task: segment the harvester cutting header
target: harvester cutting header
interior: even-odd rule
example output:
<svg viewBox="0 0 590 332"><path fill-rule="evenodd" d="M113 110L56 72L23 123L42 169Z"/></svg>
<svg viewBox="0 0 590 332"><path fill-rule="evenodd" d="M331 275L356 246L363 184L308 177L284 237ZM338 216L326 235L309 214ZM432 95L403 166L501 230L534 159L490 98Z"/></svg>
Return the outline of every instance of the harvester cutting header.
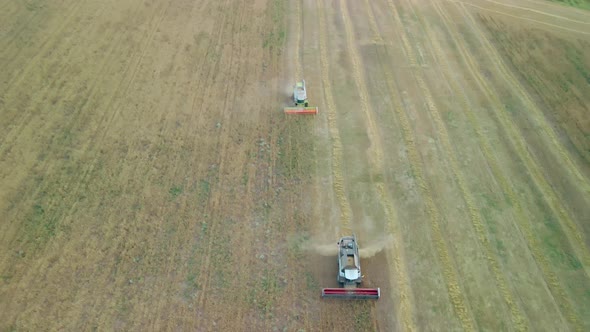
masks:
<svg viewBox="0 0 590 332"><path fill-rule="evenodd" d="M294 107L284 107L284 113L289 114L318 114L318 107L309 107L306 90L305 80L300 81L302 82L297 82L294 87L293 98L294 103Z"/></svg>
<svg viewBox="0 0 590 332"><path fill-rule="evenodd" d="M380 288L357 288L361 284L363 276L361 272L359 250L355 235L342 237L338 243L339 250L338 255L338 273L337 280L343 288L326 288L322 289L322 297L352 299L379 299L380 295Z"/></svg>

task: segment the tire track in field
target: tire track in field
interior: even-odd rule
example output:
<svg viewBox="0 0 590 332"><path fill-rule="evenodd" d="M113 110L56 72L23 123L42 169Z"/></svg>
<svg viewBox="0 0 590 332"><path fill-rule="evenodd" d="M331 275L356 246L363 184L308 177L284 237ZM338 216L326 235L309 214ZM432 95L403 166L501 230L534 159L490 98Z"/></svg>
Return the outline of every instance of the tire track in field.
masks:
<svg viewBox="0 0 590 332"><path fill-rule="evenodd" d="M328 33L325 21L325 11L323 1L317 1L319 21L319 36L321 77L322 81L324 96L326 100L328 125L329 125L329 131L332 143L332 163L333 189L339 204L340 210L340 221L342 225L340 232L342 236L349 235L353 232L350 225L352 212L351 207L346 194L345 185L342 170L343 152L343 148L338 127L336 109L329 76L330 65L327 54L327 37Z"/></svg>
<svg viewBox="0 0 590 332"><path fill-rule="evenodd" d="M393 206L391 195L387 193L382 181L374 181L375 174L384 174L383 149L379 130L373 117L374 111L370 105L367 87L359 53L355 46L354 32L347 5L345 0L341 0L340 5L342 13L349 57L353 66L353 75L361 103L361 107L365 116L367 127L367 132L370 142L367 153L367 157L369 161L371 182L377 190L380 204L384 207L385 216L387 221L386 225L391 235L393 230L400 230L397 214ZM390 275L395 277L399 284L400 298L400 312L405 330L411 331L416 330L413 320L412 309L411 291L408 285L407 270L401 243L401 237L397 237L398 241L393 241L393 249L390 253L395 265L389 267ZM376 42L384 41L378 29L370 3L366 0L365 5L368 18Z"/></svg>
<svg viewBox="0 0 590 332"><path fill-rule="evenodd" d="M513 298L502 270L502 266L498 261L484 226L482 222L481 215L474 200L473 195L469 189L465 180L461 173L458 161L446 127L430 90L425 82L420 68L418 73L414 75L425 99L428 108L436 126L439 136L444 147L445 154L448 158L451 170L461 192L463 200L467 206L467 210L473 227L477 235L478 242L484 250L484 254L488 263L488 268L493 273L496 283L505 302L511 313L516 330L523 331L528 330L528 322L524 319L520 308ZM422 28L431 44L434 39L431 33L423 22L422 17L418 16L415 11L411 0L409 0L408 4L414 14L418 19ZM437 66L448 73L448 67L440 62L447 59L446 58L440 47L433 47L438 59ZM454 91L462 91L454 86Z"/></svg>
<svg viewBox="0 0 590 332"><path fill-rule="evenodd" d="M513 203L518 216L519 228L527 240L527 244L538 264L549 289L555 298L559 299L558 306L570 323L578 329L582 329L580 323L563 288L561 286L557 277L550 267L548 260L543 253L537 239L534 234L532 226L528 220L525 212L509 182L501 172L494 157L489 153L488 144L484 142L482 149L490 165L495 177L501 185L509 199ZM455 31L450 28L450 23L448 18L437 2L433 2L434 6L442 21L444 23L460 53L468 69L490 101L494 103L494 109L502 109L501 104L495 95L492 94L489 87L485 81L481 77L478 72L472 56L467 52L463 43L459 43ZM495 111L496 115L501 121L502 126L507 130L514 131L513 125L506 119L503 113ZM467 112L468 118L471 124L476 128L480 128L474 116L471 112ZM520 156L526 156L526 149L521 146L516 144L512 141ZM531 161L522 160L534 181L536 175L531 173L527 165ZM476 130L477 135L483 137L480 130Z"/></svg>
<svg viewBox="0 0 590 332"><path fill-rule="evenodd" d="M579 231L572 217L564 207L559 198L546 179L542 171L534 158L529 151L525 140L520 132L513 122L509 120L504 112L496 111L498 118L509 135L508 136L516 149L520 158L536 186L543 195L543 198L556 216L559 223L574 251L582 260L586 275L590 277L590 255L583 237L583 233ZM478 72L476 63L464 44L459 44L455 33L451 32L454 42L458 45L459 49L472 71L473 75L489 98L488 99L496 106L495 110L504 110L503 104L497 95L493 93L492 89L486 81ZM501 71L510 85L516 90L521 92L521 100L526 99L527 95L522 88L514 79L510 77L504 67ZM500 61L499 56L489 44L485 46L490 59L500 68ZM478 40L484 41L485 37L481 31L479 31L475 22L471 21L472 25L472 30L477 34ZM441 8L436 6L442 18L446 19L445 24L448 28L449 19ZM466 19L470 19L470 15L466 12L462 13ZM528 107L535 107L530 100L526 103ZM554 145L561 147L558 142L553 141ZM541 126L547 126L544 122ZM537 108L536 112L541 112Z"/></svg>
<svg viewBox="0 0 590 332"><path fill-rule="evenodd" d="M430 218L433 238L444 275L448 292L456 314L460 321L463 328L469 331L475 330L473 316L467 300L461 288L457 271L455 270L453 261L450 256L448 246L443 236L440 223L441 217L437 208L434 202L433 195L424 177L424 172L421 166L421 161L416 146L413 132L410 125L407 115L403 109L399 97L392 79L390 75L386 72L386 78L397 116L400 120L403 135L408 151L408 156L411 162L411 167L414 172ZM405 53L410 63L413 67L417 67L417 61L405 32L403 23L392 0L388 0L388 4L399 31Z"/></svg>
<svg viewBox="0 0 590 332"><path fill-rule="evenodd" d="M295 28L296 32L295 45L295 78L298 82L302 77L303 73L302 60L301 50L302 32L303 25L302 23L303 17L301 5L302 0L296 0L296 9L295 16L297 23Z"/></svg>

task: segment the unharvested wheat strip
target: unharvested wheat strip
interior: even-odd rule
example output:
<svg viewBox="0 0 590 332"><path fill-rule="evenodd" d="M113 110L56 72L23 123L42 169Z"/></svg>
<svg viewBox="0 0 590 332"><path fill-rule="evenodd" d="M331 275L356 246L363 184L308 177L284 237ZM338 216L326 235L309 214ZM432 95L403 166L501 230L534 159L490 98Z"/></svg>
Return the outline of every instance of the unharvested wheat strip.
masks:
<svg viewBox="0 0 590 332"><path fill-rule="evenodd" d="M370 28L373 35L373 39L374 43L380 44L384 42L382 37L379 31L374 14L370 1L371 0L365 0L365 6L367 9L367 13L368 15Z"/></svg>
<svg viewBox="0 0 590 332"><path fill-rule="evenodd" d="M348 51L353 67L353 73L357 88L360 94L361 106L367 120L368 129L367 132L370 140L370 144L368 156L371 168L371 175L380 174L384 171L383 158L383 149L376 124L373 118L373 111L368 100L369 96L361 65L361 61L353 39L354 33L349 14L347 4L341 0L341 7L346 36ZM411 292L408 285L406 267L400 241L394 241L394 251L390 253L394 261L394 266L389 266L391 276L395 275L400 285L400 312L399 317L402 317L405 329L410 331L415 329L414 323L412 317L412 305L409 296ZM384 206L388 229L390 234L392 230L398 231L400 229L398 221L396 217L396 213L391 202L391 198L387 193L382 183L376 183L377 191L381 205ZM381 35L378 30L373 11L367 0L365 4L371 28L375 41L379 42L383 40Z"/></svg>
<svg viewBox="0 0 590 332"><path fill-rule="evenodd" d="M156 330L156 326L162 327L158 324L163 324L159 319L160 315L155 315L152 313L164 313L171 300L156 296L150 306L143 306L143 310L140 311L144 320L148 322L152 322L151 328ZM189 20L196 15L203 15L207 6L204 2L197 5L193 5L189 12L187 9L187 16L186 20ZM172 319L177 325L180 321L184 326L193 320L193 316L190 311L188 314L181 310L175 313L181 317ZM170 262L170 256L163 268L163 275L169 276L174 275L177 270L173 262ZM206 83L194 78L186 89L191 92L196 91L201 91L202 89L195 86ZM204 64L207 58L207 54L199 58L202 65L196 67L200 70L194 76L199 77L206 67ZM182 38L183 42L189 42L192 38L191 29L185 29ZM176 158L168 174L177 174L180 158ZM165 110L171 109L180 98L177 97L168 101L167 106L159 108ZM164 279L156 288L165 290L166 284L170 280ZM183 235L187 238L186 242L180 241L182 243L189 243L193 237L193 233L190 232ZM206 54L216 45L210 41L205 49ZM173 63L177 63L178 56L183 56L179 49L173 57ZM192 123L195 116L198 112L194 111L190 113L188 124ZM175 131L175 138L183 135L181 131ZM193 106L194 97L190 99L189 105ZM190 169L194 170L197 175L196 168L191 165ZM209 26L210 30L213 30L214 26ZM175 93L169 94L173 96L179 95ZM133 328L140 329L140 325ZM171 111L166 113L173 114Z"/></svg>
<svg viewBox="0 0 590 332"><path fill-rule="evenodd" d="M506 176L499 165L489 142L473 112L470 111L471 108L464 92L460 87L455 87L454 91L461 91L459 95L461 107L476 135L479 145L488 165L491 170L493 175L510 204L511 206L515 206L519 205L519 201L515 201L516 197ZM521 208L516 210L517 212L515 217L518 219L515 227L521 231L526 230L530 231L526 224L528 222L524 213ZM432 39L433 48L440 50L440 46L436 40L437 39ZM528 244L528 239L527 234L523 234L523 240ZM533 252L529 244L528 246L531 251L531 255L535 258L535 252ZM448 70L447 65L440 65L444 70ZM455 85L454 80L448 80L451 84ZM546 282L546 278L542 279Z"/></svg>
<svg viewBox="0 0 590 332"><path fill-rule="evenodd" d="M248 43L248 34L243 32L242 29L235 29L234 38L239 46L238 59L246 57L250 59L250 53L251 49L246 46ZM247 272L250 268L249 262L253 254L247 254L252 252L255 248L244 248L242 255L238 255L237 259L245 263L236 263L232 275L240 275ZM245 8L240 11L239 22L238 27L244 26L244 20L246 20L256 15L252 13L254 9L253 3L246 1L242 4ZM243 282L237 278L234 282L232 291L237 300L246 300L248 289L243 286ZM248 317L245 313L247 307L242 305L238 305L235 309L235 321L237 326L246 326ZM243 211L252 211L256 195L252 194L255 186L249 185L247 189L250 190L243 196L251 199L241 202ZM241 232L240 237L242 243L253 243L257 232L253 229ZM232 81L235 82L234 91L238 91L241 80L239 79L249 75L247 70L236 75ZM234 93L231 104L236 105L237 93ZM254 140L254 137L260 134L252 131L250 140ZM247 161L251 160L244 151L244 159ZM265 23L258 21L254 27ZM253 174L249 179L255 179L255 169ZM230 121L225 119L223 123L230 123ZM244 168L248 168L248 162L246 162ZM273 179L273 173L271 169L271 179ZM277 159L273 156L272 161ZM273 154L277 152L272 149ZM247 55L241 53L245 51Z"/></svg>
<svg viewBox="0 0 590 332"><path fill-rule="evenodd" d="M531 226L519 201L504 175L499 172L499 167L495 166L492 169L496 178L501 184L507 195L514 205L518 216L519 226L526 239L531 252L541 268L545 279L552 294L559 299L559 306L565 316L576 329L581 329L580 323L568 299L555 274L551 269L549 263L540 248ZM487 96L489 100L496 103L495 108L499 107L496 97L492 95L484 80L480 76L475 68L474 61L464 48L463 44L459 43L454 30L450 28L449 20L436 2L434 2L435 7L447 29L451 34L453 41L458 48L471 73ZM508 128L512 125L503 120L502 125ZM473 116L469 114L470 122L475 123ZM493 158L487 161L494 160Z"/></svg>
<svg viewBox="0 0 590 332"><path fill-rule="evenodd" d="M394 102L394 108L399 119L406 144L412 168L415 173L417 182L425 201L428 213L430 217L433 237L445 279L448 292L452 302L455 311L464 329L470 331L475 330L473 317L467 301L462 291L457 273L455 270L447 245L442 234L440 223L441 218L434 202L429 186L424 178L419 155L416 148L415 143L409 121L402 106L396 91L392 84L392 80L388 78L387 80L390 93ZM406 35L403 24L392 0L388 0L389 7L392 13L397 26L400 32L404 49L409 61L412 66L416 66L417 61Z"/></svg>
<svg viewBox="0 0 590 332"><path fill-rule="evenodd" d="M369 104L367 86L364 80L364 75L362 71L360 58L355 47L354 34L348 11L348 8L345 1L341 0L340 5L344 25L348 51L353 67L353 75L359 94L362 109L366 119L367 129L367 133L370 143L368 150L368 154L369 164L372 169L369 174L375 174L375 167L378 167L377 172L382 173L382 149L376 126L371 109ZM392 220L389 215L387 220ZM372 312L374 312L374 306L372 306ZM382 202L384 197L380 197Z"/></svg>
<svg viewBox="0 0 590 332"><path fill-rule="evenodd" d="M463 199L467 205L470 218L480 244L484 248L489 268L493 273L497 284L512 315L512 320L517 330L528 330L528 324L523 317L520 309L514 300L508 287L500 265L492 248L484 227L482 223L480 214L474 202L473 196L466 184L465 180L460 172L456 156L452 147L451 141L437 106L430 90L426 84L421 69L414 75L417 80L423 96L426 100L426 104L432 116L445 150L445 154L448 156L451 170L460 189ZM429 40L433 40L431 33L423 23L421 18L419 18ZM444 60L444 55L440 49L433 48L439 59ZM412 11L414 11L411 0L409 4Z"/></svg>
<svg viewBox="0 0 590 332"><path fill-rule="evenodd" d="M514 18L528 21L555 28L575 33L583 35L590 35L590 32L583 30L572 29L570 28L542 21L521 16L519 16L500 11L484 7L474 4L470 2L466 2L454 0L447 0L447 1L461 4L462 5L467 5L483 10L510 17Z"/></svg>
<svg viewBox="0 0 590 332"><path fill-rule="evenodd" d="M508 131L515 148L517 151L535 184L543 194L543 197L557 218L560 224L577 256L581 258L585 273L590 277L590 255L586 246L585 241L572 218L562 205L559 199L550 185L546 180L541 169L531 155L521 134L511 121L506 117L505 112L496 112L504 128ZM477 71L477 66L475 62L469 54L467 49L462 44L458 44L461 53L464 54L476 79L485 90L490 99L495 105L497 110L503 109L502 104L497 95L494 94L489 85L481 76ZM499 55L492 50L489 49L487 53L497 65ZM473 28L478 34L479 41L485 38L482 33L477 31L477 27L473 24ZM448 18L440 8L441 17L444 14L445 24L449 27ZM509 82L516 89L520 88L514 80ZM452 33L454 41L458 43L454 33ZM462 14L469 16L468 12ZM527 96L522 95L524 99ZM508 73L504 73L507 77Z"/></svg>
<svg viewBox="0 0 590 332"><path fill-rule="evenodd" d="M544 133L550 140L554 147L559 153L563 161L567 164L568 168L575 176L580 183L584 187L584 191L590 195L590 180L581 173L579 169L571 159L568 153L558 139L555 132L547 122L547 120L542 111L535 105L530 96L507 67L501 57L496 48L493 47L484 32L482 32L478 25L463 4L460 5L464 17L468 19L473 30L478 36L478 40L481 41L491 60L501 72L505 79L519 94L529 110L533 111Z"/></svg>
<svg viewBox="0 0 590 332"><path fill-rule="evenodd" d="M295 80L301 80L302 78L303 70L301 60L302 62L301 55L301 42L302 18L301 0L295 0L296 5L295 20L297 23L295 27L296 38L295 39L295 48L294 52L295 56Z"/></svg>
<svg viewBox="0 0 590 332"><path fill-rule="evenodd" d="M336 111L329 75L329 62L327 56L327 30L324 20L326 17L324 11L324 6L323 1L317 1L318 11L320 19L319 20L320 58L322 82L327 106L327 116L332 144L332 170L334 191L340 206L340 221L342 225L341 231L341 235L349 235L352 231L350 225L352 212L345 190L341 164L343 158L342 145L338 128Z"/></svg>
<svg viewBox="0 0 590 332"><path fill-rule="evenodd" d="M25 287L31 283L31 281L36 279L36 275L34 273L37 271L43 271L47 272L47 269L39 269L31 267L27 275L23 276L21 284ZM77 185L73 190L74 193L78 192L81 190L80 188L85 181L76 181L77 178L78 180L85 177L83 176L81 177L74 177L70 183L74 183ZM63 216L65 218L70 215L74 209L75 204L74 202ZM98 68L104 68L104 66L107 66L108 60L110 60L109 56L108 56L103 59L104 60ZM122 38L117 41L113 43L113 45L110 49L109 55L110 55L111 55L113 50L116 49L116 45L121 42ZM54 201L50 206L50 208L57 206L61 202ZM41 187L37 188L34 195L39 192L45 187ZM64 247L60 250L68 250L64 248L66 248L72 244L66 243ZM96 90L94 85L91 91L92 96ZM39 261L40 264L43 261Z"/></svg>
<svg viewBox="0 0 590 332"><path fill-rule="evenodd" d="M205 310L206 301L212 277L212 250L214 250L216 234L223 231L219 229L220 222L218 217L223 214L221 212L223 197L223 189L229 180L221 177L219 181L218 190L212 192L211 202L210 206L213 218L206 257L202 272L204 276L203 287L198 302L198 308ZM227 81L235 83L225 85L226 89L224 94L225 98L220 107L222 123L228 123L231 116L231 104L230 100L234 100L236 88L240 81L235 78L238 74L238 70L234 67L239 60L239 57L234 57L234 53L239 52L239 47L232 43L230 43L227 50L224 49L224 53L227 54L225 70L219 73L220 77L230 76ZM219 153L218 166L218 174L225 174L226 165L231 158L228 147L231 146L229 139L230 132L228 127L222 126L217 145ZM240 19L235 17L236 14L240 16L239 10L235 9L235 4L230 7L232 20L227 23L232 25L226 36L233 40L236 21ZM201 316L194 326L201 326L204 324ZM215 82L211 87L216 87ZM224 64L222 60L221 64Z"/></svg>
<svg viewBox="0 0 590 332"><path fill-rule="evenodd" d="M211 251L213 247L213 242L216 229L218 224L216 212L220 201L221 200L219 191L215 188L211 188L210 195L206 209L207 212L211 217L212 222L209 228L208 240L205 251L202 256L205 260L201 266L199 273L202 287L197 300L197 308L204 311L204 304L210 282L211 272ZM216 42L215 43L218 49L222 49L224 44L222 43L229 19L228 16L232 13L228 10L222 12L222 17L220 20L219 29ZM220 73L213 73L210 69L207 81L210 84L204 85L211 89L215 88L215 77ZM215 57L215 64L219 64L223 57ZM221 172L220 158L217 164L219 164L218 173L219 175ZM200 324L201 320L199 318L195 323ZM220 184L217 182L217 188L220 188ZM213 68L212 63L208 67ZM201 92L206 95L207 91ZM199 118L200 120L203 115L201 114ZM229 3L226 3L226 7L228 7ZM222 155L220 152L218 155Z"/></svg>

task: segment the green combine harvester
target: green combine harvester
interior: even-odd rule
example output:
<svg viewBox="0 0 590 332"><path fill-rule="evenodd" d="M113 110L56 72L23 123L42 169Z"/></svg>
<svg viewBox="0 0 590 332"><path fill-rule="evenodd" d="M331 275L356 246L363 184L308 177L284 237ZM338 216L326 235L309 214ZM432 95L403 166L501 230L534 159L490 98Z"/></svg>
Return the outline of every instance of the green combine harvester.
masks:
<svg viewBox="0 0 590 332"><path fill-rule="evenodd" d="M293 98L294 103L294 107L284 107L284 113L289 114L318 114L318 107L309 107L306 91L305 79L301 81L296 83L294 87Z"/></svg>

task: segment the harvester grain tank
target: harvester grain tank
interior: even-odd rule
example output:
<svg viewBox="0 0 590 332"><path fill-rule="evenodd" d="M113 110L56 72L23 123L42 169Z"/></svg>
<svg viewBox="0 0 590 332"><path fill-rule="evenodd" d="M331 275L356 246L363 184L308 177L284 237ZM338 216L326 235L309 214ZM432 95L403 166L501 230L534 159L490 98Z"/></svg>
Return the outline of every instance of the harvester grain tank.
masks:
<svg viewBox="0 0 590 332"><path fill-rule="evenodd" d="M341 238L338 243L338 271L337 280L342 287L340 288L322 288L322 297L327 298L362 299L379 299L380 295L380 288L360 288L363 277L361 271L359 249L355 234L351 236L346 236Z"/></svg>
<svg viewBox="0 0 590 332"><path fill-rule="evenodd" d="M318 114L318 107L310 107L308 102L307 95L305 80L301 80L303 81L298 82L294 85L293 92L293 97L294 107L285 107L283 111L287 114Z"/></svg>

